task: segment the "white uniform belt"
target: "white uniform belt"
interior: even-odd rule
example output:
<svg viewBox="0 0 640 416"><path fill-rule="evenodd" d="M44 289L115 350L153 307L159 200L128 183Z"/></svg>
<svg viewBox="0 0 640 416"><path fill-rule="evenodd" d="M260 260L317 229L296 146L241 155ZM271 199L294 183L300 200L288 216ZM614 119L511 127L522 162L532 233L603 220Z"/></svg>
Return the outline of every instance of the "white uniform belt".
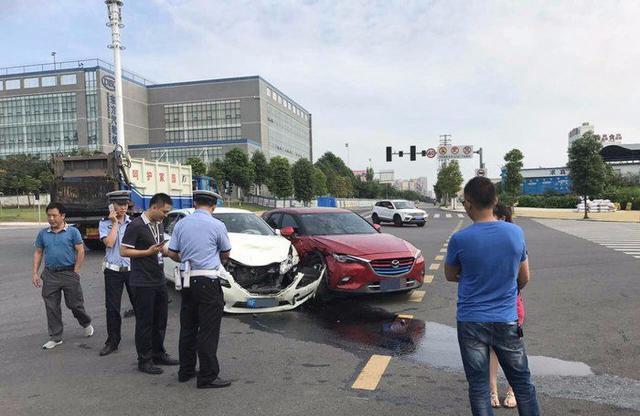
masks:
<svg viewBox="0 0 640 416"><path fill-rule="evenodd" d="M123 266L111 263L105 262L103 262L103 268L111 270L117 272L126 272L130 271L130 267L128 266Z"/></svg>
<svg viewBox="0 0 640 416"><path fill-rule="evenodd" d="M190 271L190 275L191 277L204 276L214 278L214 279L219 277L220 275L220 270L192 270Z"/></svg>

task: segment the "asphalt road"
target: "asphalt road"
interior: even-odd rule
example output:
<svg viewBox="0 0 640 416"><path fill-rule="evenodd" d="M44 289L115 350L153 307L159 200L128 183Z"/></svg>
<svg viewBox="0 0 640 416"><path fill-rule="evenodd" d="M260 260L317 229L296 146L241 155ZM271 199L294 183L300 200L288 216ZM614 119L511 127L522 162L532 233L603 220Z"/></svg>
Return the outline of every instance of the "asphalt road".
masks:
<svg viewBox="0 0 640 416"><path fill-rule="evenodd" d="M168 368L161 377L137 373L133 335L134 318L124 319L120 351L108 357L97 357L105 339L104 285L99 267L101 253L90 253L82 273L85 304L97 330L93 338L86 338L64 305L65 343L51 351L39 349L47 339L45 313L39 290L31 287L30 276L34 229L0 227L0 415L139 415L143 414L236 415L387 415L391 414L454 415L469 414L466 383L462 373L455 336L456 285L444 281L441 256L447 238L457 227L469 225L467 219L429 208L430 220L425 228L384 226L382 231L403 237L421 249L433 270L427 272L433 279L411 295L375 296L341 299L325 305L306 305L292 312L266 315L225 316L219 353L223 376L235 382L228 390L196 390L194 383L178 384L175 368ZM518 222L525 229L532 266L532 281L525 291L527 314L525 337L544 415L640 415L640 299L639 259L564 231L525 218ZM166 345L169 352L177 355L179 298L172 291ZM563 225L580 229L585 223L569 220ZM498 415L516 414L516 411L500 409Z"/></svg>

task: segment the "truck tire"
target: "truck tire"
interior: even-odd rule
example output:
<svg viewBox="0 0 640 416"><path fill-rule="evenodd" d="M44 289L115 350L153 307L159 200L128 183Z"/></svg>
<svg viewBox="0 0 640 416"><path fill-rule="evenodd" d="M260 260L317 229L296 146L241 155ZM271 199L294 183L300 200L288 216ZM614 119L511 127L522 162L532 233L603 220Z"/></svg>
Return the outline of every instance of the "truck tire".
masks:
<svg viewBox="0 0 640 416"><path fill-rule="evenodd" d="M396 226L401 227L403 226L403 222L401 216L397 214L393 216L393 221Z"/></svg>

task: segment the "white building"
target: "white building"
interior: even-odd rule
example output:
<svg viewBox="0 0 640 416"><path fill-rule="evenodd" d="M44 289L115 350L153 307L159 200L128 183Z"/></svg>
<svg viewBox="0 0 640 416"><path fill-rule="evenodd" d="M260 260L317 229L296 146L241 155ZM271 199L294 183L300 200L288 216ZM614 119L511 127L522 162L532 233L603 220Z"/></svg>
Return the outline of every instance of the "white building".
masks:
<svg viewBox="0 0 640 416"><path fill-rule="evenodd" d="M587 132L595 132L595 126L589 122L583 122L580 126L573 128L568 134L568 142L569 146L576 140L580 138ZM609 144L618 144L622 143L622 135L619 133L613 134L609 133L605 134L601 133L599 134L595 134L596 139L600 140L605 146Z"/></svg>

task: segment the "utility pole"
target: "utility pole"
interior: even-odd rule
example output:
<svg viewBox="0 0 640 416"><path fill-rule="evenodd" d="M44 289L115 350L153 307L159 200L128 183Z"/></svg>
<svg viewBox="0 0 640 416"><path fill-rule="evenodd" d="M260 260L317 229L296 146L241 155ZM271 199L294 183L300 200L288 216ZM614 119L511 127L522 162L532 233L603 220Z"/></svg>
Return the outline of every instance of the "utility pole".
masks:
<svg viewBox="0 0 640 416"><path fill-rule="evenodd" d="M451 137L453 137L449 134L443 134L439 136L440 140L440 146L446 146L451 145ZM447 165L447 160L443 158L439 158L438 161L438 171L439 171Z"/></svg>
<svg viewBox="0 0 640 416"><path fill-rule="evenodd" d="M119 146L124 153L126 150L124 132L123 104L122 85L122 75L120 53L125 47L121 44L120 35L120 30L125 26L122 23L122 12L123 0L106 0L105 3L108 8L109 22L106 24L111 28L112 36L112 41L108 48L113 49L114 61L115 94L116 104L117 141L116 146Z"/></svg>
<svg viewBox="0 0 640 416"><path fill-rule="evenodd" d="M53 51L52 50L51 55L53 59L54 71L56 68L56 53L57 52Z"/></svg>

